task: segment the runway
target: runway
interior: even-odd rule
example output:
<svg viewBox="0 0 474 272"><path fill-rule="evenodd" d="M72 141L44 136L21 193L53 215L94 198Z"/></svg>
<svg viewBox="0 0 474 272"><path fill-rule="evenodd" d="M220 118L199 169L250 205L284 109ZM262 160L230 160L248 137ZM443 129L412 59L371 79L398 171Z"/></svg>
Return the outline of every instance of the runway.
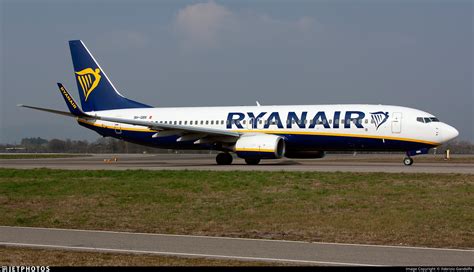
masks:
<svg viewBox="0 0 474 272"><path fill-rule="evenodd" d="M215 155L167 154L113 154L105 155L101 154L84 157L45 159L0 159L0 167L23 169L42 168L80 170L117 170L136 169L159 170L202 170L225 171L240 170L257 171L286 171L349 172L376 172L399 173L453 173L474 174L474 160L469 160L465 163L444 161L418 161L415 156L415 163L411 166L403 166L402 161L403 155L360 155L356 156L348 155L329 155L323 159L295 160L284 159L278 160L263 160L260 165L246 165L242 159L235 159L232 165L223 166L215 164Z"/></svg>
<svg viewBox="0 0 474 272"><path fill-rule="evenodd" d="M256 261L280 262L309 265L388 266L470 266L474 265L474 250L428 248L345 244L296 242L294 241L246 239L234 238L136 233L99 231L38 228L0 226L0 245L22 247L45 248L67 250L166 255L188 257L199 257Z"/></svg>

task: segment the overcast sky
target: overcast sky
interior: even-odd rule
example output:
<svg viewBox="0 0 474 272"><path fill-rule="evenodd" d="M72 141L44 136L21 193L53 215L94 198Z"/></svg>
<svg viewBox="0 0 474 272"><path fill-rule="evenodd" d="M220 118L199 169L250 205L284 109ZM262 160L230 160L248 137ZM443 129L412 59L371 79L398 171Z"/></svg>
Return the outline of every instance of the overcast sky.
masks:
<svg viewBox="0 0 474 272"><path fill-rule="evenodd" d="M66 106L56 87L56 82L62 82L79 101L67 40L82 39L122 94L130 98L159 107L184 106L254 105L257 99L263 104L303 104L360 103L391 104L412 107L430 112L460 130L460 139L474 141L473 34L473 1L463 1L211 1L1 1L0 143L16 143L23 137L64 138L96 140L99 135L77 125L73 119L16 107L20 103L66 110Z"/></svg>

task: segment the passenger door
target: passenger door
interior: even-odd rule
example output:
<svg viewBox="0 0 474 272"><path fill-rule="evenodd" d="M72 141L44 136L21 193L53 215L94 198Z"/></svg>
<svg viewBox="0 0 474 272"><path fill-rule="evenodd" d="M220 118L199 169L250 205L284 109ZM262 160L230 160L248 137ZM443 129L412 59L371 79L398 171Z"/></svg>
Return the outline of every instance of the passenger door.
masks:
<svg viewBox="0 0 474 272"><path fill-rule="evenodd" d="M401 121L402 123L402 113L398 112L394 112L393 114L391 127L392 131L392 133L397 134L401 133L402 126Z"/></svg>

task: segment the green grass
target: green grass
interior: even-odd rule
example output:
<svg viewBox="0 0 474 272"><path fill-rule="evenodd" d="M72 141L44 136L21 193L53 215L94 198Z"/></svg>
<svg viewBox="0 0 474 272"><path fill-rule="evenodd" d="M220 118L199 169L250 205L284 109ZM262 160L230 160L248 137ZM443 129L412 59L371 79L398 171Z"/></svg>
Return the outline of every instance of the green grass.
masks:
<svg viewBox="0 0 474 272"><path fill-rule="evenodd" d="M188 234L314 241L468 248L474 248L474 175L457 174L326 173L308 172L268 172L158 171L135 170L119 171L76 171L43 169L29 170L0 169L0 225L95 229L160 233Z"/></svg>
<svg viewBox="0 0 474 272"><path fill-rule="evenodd" d="M30 154L0 154L0 159L37 159L58 158L63 158L82 157L86 157L91 155L81 154L63 154L65 153L59 154L38 154L32 153Z"/></svg>

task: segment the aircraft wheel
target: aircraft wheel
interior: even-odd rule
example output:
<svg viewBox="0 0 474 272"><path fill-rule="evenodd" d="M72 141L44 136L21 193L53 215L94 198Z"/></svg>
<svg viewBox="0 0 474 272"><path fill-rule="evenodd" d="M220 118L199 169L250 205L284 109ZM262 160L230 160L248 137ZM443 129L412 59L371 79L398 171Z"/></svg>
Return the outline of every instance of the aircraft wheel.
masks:
<svg viewBox="0 0 474 272"><path fill-rule="evenodd" d="M405 166L409 166L413 164L413 159L409 157L405 157L407 158L404 158L403 162Z"/></svg>
<svg viewBox="0 0 474 272"><path fill-rule="evenodd" d="M227 153L219 153L216 157L216 161L218 165L230 165L232 163L233 159L231 154Z"/></svg>
<svg viewBox="0 0 474 272"><path fill-rule="evenodd" d="M260 161L260 159L256 158L246 158L245 161L248 165L258 165Z"/></svg>

